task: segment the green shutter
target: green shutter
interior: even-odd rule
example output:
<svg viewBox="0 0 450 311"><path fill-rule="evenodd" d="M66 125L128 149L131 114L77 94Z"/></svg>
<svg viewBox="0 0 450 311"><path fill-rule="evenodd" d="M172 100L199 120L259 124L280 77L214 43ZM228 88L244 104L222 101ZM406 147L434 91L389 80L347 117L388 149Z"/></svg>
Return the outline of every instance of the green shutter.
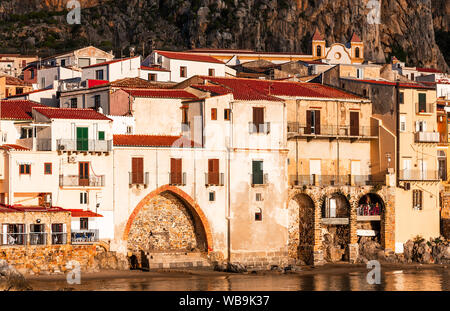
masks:
<svg viewBox="0 0 450 311"><path fill-rule="evenodd" d="M98 139L101 140L105 140L105 132L103 131L99 131L98 134Z"/></svg>
<svg viewBox="0 0 450 311"><path fill-rule="evenodd" d="M77 127L77 150L80 151L88 151L88 128L84 127Z"/></svg>

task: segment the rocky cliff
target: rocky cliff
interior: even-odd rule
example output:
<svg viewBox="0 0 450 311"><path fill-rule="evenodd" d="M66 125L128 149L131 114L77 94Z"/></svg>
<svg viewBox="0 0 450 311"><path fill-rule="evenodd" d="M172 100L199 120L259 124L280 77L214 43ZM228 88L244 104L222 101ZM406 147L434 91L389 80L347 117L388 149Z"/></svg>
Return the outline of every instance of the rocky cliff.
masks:
<svg viewBox="0 0 450 311"><path fill-rule="evenodd" d="M182 49L198 47L241 48L263 51L284 51L309 52L311 37L316 27L325 35L327 42L346 42L354 31L362 38L366 46L365 58L383 63L390 55L394 55L412 65L433 67L448 71L449 54L448 50L450 5L447 0L381 0L380 24L367 22L374 10L371 5L378 0L170 0L81 0L81 25L69 25L66 20L66 3L70 0L0 0L0 48L5 52L19 51L23 52L48 54L92 44L108 50L113 50L117 56L127 55L130 46L134 46L138 53L147 53L153 48Z"/></svg>

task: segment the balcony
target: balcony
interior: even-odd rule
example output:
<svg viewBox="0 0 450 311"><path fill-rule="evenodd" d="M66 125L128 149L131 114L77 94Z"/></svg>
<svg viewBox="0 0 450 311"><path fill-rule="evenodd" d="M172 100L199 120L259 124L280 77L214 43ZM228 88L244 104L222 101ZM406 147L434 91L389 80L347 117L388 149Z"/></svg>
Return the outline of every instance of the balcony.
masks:
<svg viewBox="0 0 450 311"><path fill-rule="evenodd" d="M93 229L89 230L72 230L71 233L71 244L87 244L100 241L99 240L99 230L97 229Z"/></svg>
<svg viewBox="0 0 450 311"><path fill-rule="evenodd" d="M417 114L430 114L434 113L434 108L435 104L433 103L417 103L416 101L415 106L416 115Z"/></svg>
<svg viewBox="0 0 450 311"><path fill-rule="evenodd" d="M260 124L254 124L253 122L249 122L249 133L252 134L258 133L269 134L270 132L270 122L268 122Z"/></svg>
<svg viewBox="0 0 450 311"><path fill-rule="evenodd" d="M183 122L181 125L182 132L189 132L190 130L190 122Z"/></svg>
<svg viewBox="0 0 450 311"><path fill-rule="evenodd" d="M51 139L36 139L36 147L37 151L51 151L51 147L52 147L51 143Z"/></svg>
<svg viewBox="0 0 450 311"><path fill-rule="evenodd" d="M320 175L312 174L310 175L289 175L289 181L290 185L299 186L341 186L345 185L350 186L363 186L380 184L384 184L385 180L380 176L375 177L375 175L338 175Z"/></svg>
<svg viewBox="0 0 450 311"><path fill-rule="evenodd" d="M110 152L112 149L112 140L88 140L66 139L57 139L57 150L65 152L67 151L74 152Z"/></svg>
<svg viewBox="0 0 450 311"><path fill-rule="evenodd" d="M35 246L42 245L48 245L47 237L51 236L50 237L50 243L53 245L58 245L67 244L67 232L54 232L50 233L46 232L31 232L27 233L4 233L4 238L0 240L0 245L13 245L11 246L18 245L31 245Z"/></svg>
<svg viewBox="0 0 450 311"><path fill-rule="evenodd" d="M381 207L377 204L362 204L357 207L357 220L360 221L380 221L381 219Z"/></svg>
<svg viewBox="0 0 450 311"><path fill-rule="evenodd" d="M149 184L149 172L129 172L129 185L141 185L148 186Z"/></svg>
<svg viewBox="0 0 450 311"><path fill-rule="evenodd" d="M436 170L400 170L399 173L399 180L406 181L439 181L439 172Z"/></svg>
<svg viewBox="0 0 450 311"><path fill-rule="evenodd" d="M104 187L105 185L105 175L95 176L89 176L86 178L82 177L84 176L74 175L60 175L59 178L59 185L62 187L66 186L69 187Z"/></svg>
<svg viewBox="0 0 450 311"><path fill-rule="evenodd" d="M169 183L170 185L174 185L185 186L186 184L186 173L184 172L170 172L169 175Z"/></svg>
<svg viewBox="0 0 450 311"><path fill-rule="evenodd" d="M418 143L439 143L440 141L440 133L438 132L424 132L420 131L422 132L415 132L414 134L415 142Z"/></svg>
<svg viewBox="0 0 450 311"><path fill-rule="evenodd" d="M255 174L251 174L251 181L250 181L252 186L265 185L269 184L268 183L268 174L266 173L259 173Z"/></svg>
<svg viewBox="0 0 450 311"><path fill-rule="evenodd" d="M205 173L205 185L208 186L223 186L224 184L224 173L212 172L210 173Z"/></svg>
<svg viewBox="0 0 450 311"><path fill-rule="evenodd" d="M322 125L319 127L308 126L305 124L301 124L297 122L288 122L288 137L331 138L342 138L353 139L358 138L373 139L377 138L376 127L366 126L352 127L348 125Z"/></svg>

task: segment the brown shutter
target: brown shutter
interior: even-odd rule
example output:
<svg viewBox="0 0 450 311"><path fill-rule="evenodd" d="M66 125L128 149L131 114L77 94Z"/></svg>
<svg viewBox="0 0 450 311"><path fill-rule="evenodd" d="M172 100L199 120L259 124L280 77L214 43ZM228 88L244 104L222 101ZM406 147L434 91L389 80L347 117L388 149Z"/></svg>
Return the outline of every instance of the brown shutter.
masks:
<svg viewBox="0 0 450 311"><path fill-rule="evenodd" d="M350 114L350 135L355 136L359 136L359 112L351 111Z"/></svg>
<svg viewBox="0 0 450 311"><path fill-rule="evenodd" d="M315 134L320 134L320 110L315 110Z"/></svg>
<svg viewBox="0 0 450 311"><path fill-rule="evenodd" d="M311 110L307 110L306 113L306 127L304 133L307 134L311 134L311 122L312 114Z"/></svg>
<svg viewBox="0 0 450 311"><path fill-rule="evenodd" d="M175 159L171 158L171 183L176 184L181 184L182 182L182 160L180 159Z"/></svg>
<svg viewBox="0 0 450 311"><path fill-rule="evenodd" d="M209 159L208 162L208 184L217 185L219 185L219 159Z"/></svg>
<svg viewBox="0 0 450 311"><path fill-rule="evenodd" d="M211 108L211 120L217 120L217 108Z"/></svg>
<svg viewBox="0 0 450 311"><path fill-rule="evenodd" d="M139 183L143 183L143 158L132 158L132 183L134 184Z"/></svg>
<svg viewBox="0 0 450 311"><path fill-rule="evenodd" d="M257 132L260 132L260 125L263 124L264 124L264 108L260 107L253 107L253 124L256 126Z"/></svg>

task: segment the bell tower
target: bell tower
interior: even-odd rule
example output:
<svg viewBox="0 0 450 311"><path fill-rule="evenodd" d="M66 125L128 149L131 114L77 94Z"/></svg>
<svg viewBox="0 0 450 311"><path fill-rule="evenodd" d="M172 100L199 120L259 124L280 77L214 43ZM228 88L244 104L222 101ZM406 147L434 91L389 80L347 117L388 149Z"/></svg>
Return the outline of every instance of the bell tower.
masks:
<svg viewBox="0 0 450 311"><path fill-rule="evenodd" d="M324 39L318 29L316 29L312 39L312 55L314 59L320 59L325 58L325 50L326 44Z"/></svg>
<svg viewBox="0 0 450 311"><path fill-rule="evenodd" d="M351 57L352 63L355 63L360 64L364 62L364 45L362 41L356 33L353 33L352 37L350 41L351 53Z"/></svg>

